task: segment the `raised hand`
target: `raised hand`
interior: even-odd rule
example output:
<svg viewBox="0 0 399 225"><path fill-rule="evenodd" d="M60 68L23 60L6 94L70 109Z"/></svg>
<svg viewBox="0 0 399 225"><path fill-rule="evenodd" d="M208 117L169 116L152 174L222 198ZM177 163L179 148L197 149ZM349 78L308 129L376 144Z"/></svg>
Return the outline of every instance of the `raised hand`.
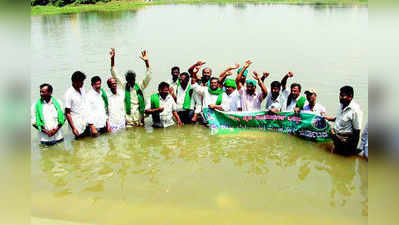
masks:
<svg viewBox="0 0 399 225"><path fill-rule="evenodd" d="M110 55L111 58L114 58L115 56L115 49L113 48L111 48Z"/></svg>
<svg viewBox="0 0 399 225"><path fill-rule="evenodd" d="M196 66L201 66L205 64L206 62L201 61L197 61L196 64Z"/></svg>
<svg viewBox="0 0 399 225"><path fill-rule="evenodd" d="M244 65L245 68L247 68L253 63L249 60L247 60Z"/></svg>
<svg viewBox="0 0 399 225"><path fill-rule="evenodd" d="M253 71L253 78L258 81L260 80L259 74L255 71Z"/></svg>
<svg viewBox="0 0 399 225"><path fill-rule="evenodd" d="M232 70L237 69L241 66L238 64L233 64L235 65L231 65L229 68L229 70Z"/></svg>
<svg viewBox="0 0 399 225"><path fill-rule="evenodd" d="M149 61L148 60L147 50L143 50L141 53L141 54L140 58L145 61Z"/></svg>
<svg viewBox="0 0 399 225"><path fill-rule="evenodd" d="M196 74L197 74L200 69L200 66L195 66L193 70L193 73Z"/></svg>
<svg viewBox="0 0 399 225"><path fill-rule="evenodd" d="M267 78L270 74L269 72L263 72L263 78Z"/></svg>
<svg viewBox="0 0 399 225"><path fill-rule="evenodd" d="M292 77L294 76L293 72L288 72L286 75L291 78Z"/></svg>
<svg viewBox="0 0 399 225"><path fill-rule="evenodd" d="M228 76L230 76L234 74L230 71L226 72L225 74L226 78Z"/></svg>

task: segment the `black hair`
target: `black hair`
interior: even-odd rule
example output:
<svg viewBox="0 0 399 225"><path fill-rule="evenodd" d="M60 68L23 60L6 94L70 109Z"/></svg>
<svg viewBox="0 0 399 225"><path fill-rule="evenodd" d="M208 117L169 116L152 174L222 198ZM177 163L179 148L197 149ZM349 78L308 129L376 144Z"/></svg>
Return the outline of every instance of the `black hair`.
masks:
<svg viewBox="0 0 399 225"><path fill-rule="evenodd" d="M219 81L219 79L215 77L211 77L209 80L211 83L212 80L216 80Z"/></svg>
<svg viewBox="0 0 399 225"><path fill-rule="evenodd" d="M51 94L53 92L53 88L50 84L46 83L45 83L41 85L40 84L40 89L44 88L42 87L47 87L48 90Z"/></svg>
<svg viewBox="0 0 399 225"><path fill-rule="evenodd" d="M273 81L271 84L271 88L278 87L280 88L281 87L281 83L278 81Z"/></svg>
<svg viewBox="0 0 399 225"><path fill-rule="evenodd" d="M184 72L179 75L182 76L182 75L187 77L184 79L187 80L190 78L190 74L186 72Z"/></svg>
<svg viewBox="0 0 399 225"><path fill-rule="evenodd" d="M128 70L125 75L125 77L127 81L131 80L135 80L136 78L136 73L134 71L130 70Z"/></svg>
<svg viewBox="0 0 399 225"><path fill-rule="evenodd" d="M340 88L340 92L344 94L348 95L348 96L353 98L354 94L354 92L353 87L346 85L348 86L344 86Z"/></svg>
<svg viewBox="0 0 399 225"><path fill-rule="evenodd" d="M290 86L291 89L295 87L298 87L299 91L301 91L301 85L298 83L295 83L291 84L291 88Z"/></svg>
<svg viewBox="0 0 399 225"><path fill-rule="evenodd" d="M180 68L177 66L175 66L171 68L171 72L172 72L177 69L180 73Z"/></svg>
<svg viewBox="0 0 399 225"><path fill-rule="evenodd" d="M161 82L158 87L158 90L162 90L164 87L168 87L169 89L169 84L166 82Z"/></svg>
<svg viewBox="0 0 399 225"><path fill-rule="evenodd" d="M92 85L99 81L101 82L101 78L99 76L95 76L91 78L91 83Z"/></svg>
<svg viewBox="0 0 399 225"><path fill-rule="evenodd" d="M71 79L73 83L74 82L82 82L86 79L86 75L83 72L79 71L75 71L72 75Z"/></svg>

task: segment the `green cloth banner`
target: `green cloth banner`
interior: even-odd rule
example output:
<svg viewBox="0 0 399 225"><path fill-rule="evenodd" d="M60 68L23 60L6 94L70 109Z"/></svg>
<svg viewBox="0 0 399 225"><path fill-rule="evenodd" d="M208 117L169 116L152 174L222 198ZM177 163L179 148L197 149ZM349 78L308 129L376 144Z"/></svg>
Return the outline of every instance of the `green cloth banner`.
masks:
<svg viewBox="0 0 399 225"><path fill-rule="evenodd" d="M252 112L225 112L204 108L203 110L205 118L208 122L210 128L218 133L233 133L243 129L246 130L251 129L255 129L267 131L275 131L290 134L313 141L322 142L332 141L329 135L330 131L330 125L324 118L316 115L306 113L296 114L293 112L282 112L275 114L269 114L268 111Z"/></svg>

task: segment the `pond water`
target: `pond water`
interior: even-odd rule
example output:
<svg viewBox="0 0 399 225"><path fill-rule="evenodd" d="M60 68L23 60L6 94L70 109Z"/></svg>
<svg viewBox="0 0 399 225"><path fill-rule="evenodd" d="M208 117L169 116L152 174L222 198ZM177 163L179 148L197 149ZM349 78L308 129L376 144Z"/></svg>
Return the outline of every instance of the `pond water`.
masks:
<svg viewBox="0 0 399 225"><path fill-rule="evenodd" d="M208 129L199 125L192 125L181 128L156 129L134 128L117 134L73 141L69 126L64 126L65 143L46 149L39 149L37 132L32 129L31 178L33 224L318 224L368 224L368 188L367 161L357 158L348 158L328 153L331 144L313 143L283 134L249 131L231 135L211 136ZM304 88L317 88L319 102L325 106L329 115L335 115L338 105L338 89L347 83L355 87L355 98L364 112L364 125L368 118L368 81L366 35L368 24L368 9L360 7L345 8L254 4L203 5L168 5L148 7L135 11L101 12L31 17L31 97L33 103L39 96L39 85L47 81L54 86L54 96L63 101L63 94L71 84L70 77L75 70L81 70L91 77L97 74L104 79L110 77L108 52L111 47L117 48L116 66L122 73L131 68L136 71L140 80L144 74L144 64L138 57L140 49L148 49L153 76L149 86L144 92L147 97L154 92L160 81L170 81L170 67L177 65L184 71L197 60L204 60L217 76L227 66L250 59L254 62L250 69L271 72L266 84L279 79L289 70L296 74L288 83L300 82ZM85 81L85 88L89 89L89 80Z"/></svg>

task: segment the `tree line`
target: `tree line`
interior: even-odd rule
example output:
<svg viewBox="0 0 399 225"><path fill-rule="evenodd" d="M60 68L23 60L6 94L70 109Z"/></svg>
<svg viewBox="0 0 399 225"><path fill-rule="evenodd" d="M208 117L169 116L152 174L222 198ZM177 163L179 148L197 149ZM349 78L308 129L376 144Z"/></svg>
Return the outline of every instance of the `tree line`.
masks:
<svg viewBox="0 0 399 225"><path fill-rule="evenodd" d="M97 2L109 2L112 0L31 0L31 6L42 5L51 5L55 6L60 7L71 4L94 4Z"/></svg>

